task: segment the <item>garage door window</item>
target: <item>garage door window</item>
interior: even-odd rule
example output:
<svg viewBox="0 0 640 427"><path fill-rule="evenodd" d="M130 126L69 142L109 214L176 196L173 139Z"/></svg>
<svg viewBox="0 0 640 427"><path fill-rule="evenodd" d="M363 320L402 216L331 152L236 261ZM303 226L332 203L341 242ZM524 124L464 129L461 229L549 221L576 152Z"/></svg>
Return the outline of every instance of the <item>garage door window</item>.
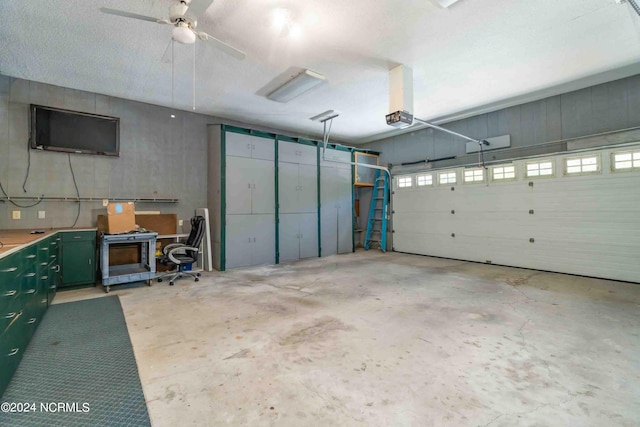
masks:
<svg viewBox="0 0 640 427"><path fill-rule="evenodd" d="M515 172L515 165L505 165L503 166L494 166L492 169L492 178L494 181L515 180L516 177Z"/></svg>
<svg viewBox="0 0 640 427"><path fill-rule="evenodd" d="M423 174L421 175L417 175L417 186L420 187L425 186L429 186L433 185L433 176L430 174Z"/></svg>
<svg viewBox="0 0 640 427"><path fill-rule="evenodd" d="M621 152L613 153L613 160L612 162L614 171L640 170L640 151L635 151L631 152Z"/></svg>
<svg viewBox="0 0 640 427"><path fill-rule="evenodd" d="M588 156L584 156L577 158L565 158L565 171L566 175L578 175L598 173L600 169L599 155L590 155Z"/></svg>
<svg viewBox="0 0 640 427"><path fill-rule="evenodd" d="M408 188L412 187L413 183L412 181L413 181L411 176L404 176L398 178L398 188Z"/></svg>
<svg viewBox="0 0 640 427"><path fill-rule="evenodd" d="M469 169L464 171L464 183L483 182L484 180L484 169L480 169L476 168L474 169Z"/></svg>
<svg viewBox="0 0 640 427"><path fill-rule="evenodd" d="M553 161L549 160L543 160L545 161L527 162L526 165L526 178L534 177L538 177L553 176L554 174Z"/></svg>
<svg viewBox="0 0 640 427"><path fill-rule="evenodd" d="M439 173L438 178L440 184L455 184L456 182L456 172L443 172Z"/></svg>

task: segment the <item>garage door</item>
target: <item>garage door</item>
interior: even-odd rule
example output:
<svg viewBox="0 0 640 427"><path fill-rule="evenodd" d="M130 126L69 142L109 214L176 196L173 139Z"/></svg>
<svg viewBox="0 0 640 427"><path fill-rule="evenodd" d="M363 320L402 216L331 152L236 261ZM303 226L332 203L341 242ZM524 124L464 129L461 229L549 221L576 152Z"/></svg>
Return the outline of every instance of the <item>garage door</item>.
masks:
<svg viewBox="0 0 640 427"><path fill-rule="evenodd" d="M568 154L543 158L522 159L485 168L458 168L395 176L393 182L393 246L395 251L475 261L635 282L640 282L640 145L619 148Z"/></svg>

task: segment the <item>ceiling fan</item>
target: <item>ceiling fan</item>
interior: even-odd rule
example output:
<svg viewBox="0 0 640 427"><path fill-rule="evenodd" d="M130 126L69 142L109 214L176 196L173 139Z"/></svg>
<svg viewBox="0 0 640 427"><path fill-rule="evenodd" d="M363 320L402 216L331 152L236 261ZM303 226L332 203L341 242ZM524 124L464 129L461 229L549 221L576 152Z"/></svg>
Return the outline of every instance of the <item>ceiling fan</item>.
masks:
<svg viewBox="0 0 640 427"><path fill-rule="evenodd" d="M173 40L185 44L194 44L196 36L204 41L208 40L214 43L217 48L234 57L241 60L245 58L245 53L204 32L196 31L197 23L197 17L206 11L214 0L179 0L169 8L169 18L156 18L124 11L102 7L100 10L104 13L118 16L163 24L173 25L172 36Z"/></svg>

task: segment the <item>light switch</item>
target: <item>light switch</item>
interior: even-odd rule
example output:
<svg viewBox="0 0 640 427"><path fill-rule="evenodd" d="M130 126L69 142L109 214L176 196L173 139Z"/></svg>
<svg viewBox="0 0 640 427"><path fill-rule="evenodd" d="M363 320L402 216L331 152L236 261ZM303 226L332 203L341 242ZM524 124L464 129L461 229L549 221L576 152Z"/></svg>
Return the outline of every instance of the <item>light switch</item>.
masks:
<svg viewBox="0 0 640 427"><path fill-rule="evenodd" d="M45 211L41 210L43 211L38 211L38 219L45 219Z"/></svg>
<svg viewBox="0 0 640 427"><path fill-rule="evenodd" d="M16 220L20 220L21 218L21 211L19 210L14 210L12 213L12 219Z"/></svg>
<svg viewBox="0 0 640 427"><path fill-rule="evenodd" d="M181 218L178 222L178 224L181 228L183 225L183 221Z"/></svg>
<svg viewBox="0 0 640 427"><path fill-rule="evenodd" d="M109 202L109 200L107 199L103 199L102 201L102 205L103 207L107 207Z"/></svg>

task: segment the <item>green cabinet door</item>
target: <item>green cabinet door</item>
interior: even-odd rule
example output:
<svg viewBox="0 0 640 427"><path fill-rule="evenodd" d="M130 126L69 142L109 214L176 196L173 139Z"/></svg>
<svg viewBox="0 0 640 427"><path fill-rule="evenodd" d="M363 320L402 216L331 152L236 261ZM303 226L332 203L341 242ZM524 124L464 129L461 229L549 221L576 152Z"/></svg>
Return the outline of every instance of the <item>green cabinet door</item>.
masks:
<svg viewBox="0 0 640 427"><path fill-rule="evenodd" d="M95 284L95 232L62 232L61 260L61 279L60 288L79 285L89 284L91 285Z"/></svg>

